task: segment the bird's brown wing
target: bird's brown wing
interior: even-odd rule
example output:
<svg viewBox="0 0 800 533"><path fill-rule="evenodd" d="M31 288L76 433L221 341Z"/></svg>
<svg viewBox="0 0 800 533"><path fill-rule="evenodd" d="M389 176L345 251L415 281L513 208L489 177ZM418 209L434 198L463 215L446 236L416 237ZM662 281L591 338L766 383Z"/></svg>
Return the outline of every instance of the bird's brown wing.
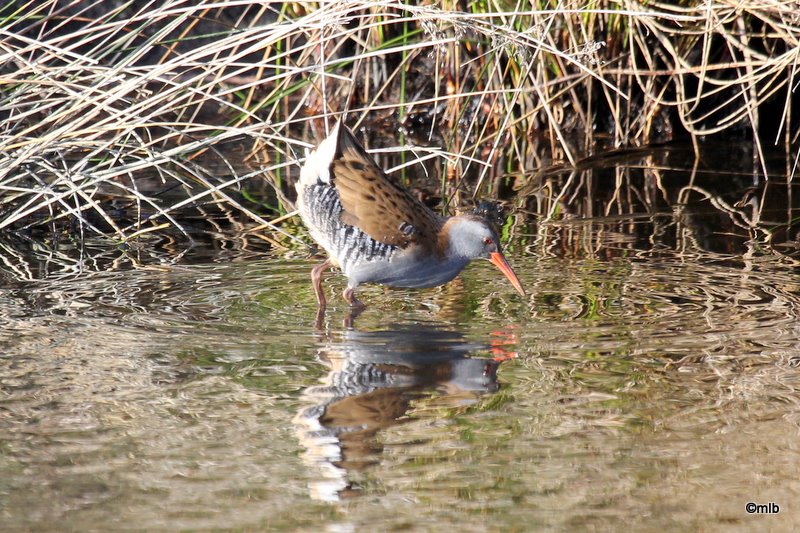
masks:
<svg viewBox="0 0 800 533"><path fill-rule="evenodd" d="M389 178L376 164L344 125L340 125L337 152L331 167L333 180L343 208L341 218L343 223L357 227L378 242L405 248L413 244L432 249L436 244L438 232L442 223L438 216L401 186Z"/></svg>

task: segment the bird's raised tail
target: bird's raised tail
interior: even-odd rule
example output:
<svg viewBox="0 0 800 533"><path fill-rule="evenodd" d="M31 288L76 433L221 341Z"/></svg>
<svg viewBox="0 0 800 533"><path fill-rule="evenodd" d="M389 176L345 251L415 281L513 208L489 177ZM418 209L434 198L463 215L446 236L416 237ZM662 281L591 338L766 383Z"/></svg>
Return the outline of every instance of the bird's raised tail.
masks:
<svg viewBox="0 0 800 533"><path fill-rule="evenodd" d="M300 179L297 184L298 189L315 184L320 181L329 185L331 177L330 169L336 155L339 142L339 132L342 127L341 121L337 121L327 138L322 141L314 150L306 153L306 159L301 170Z"/></svg>
<svg viewBox="0 0 800 533"><path fill-rule="evenodd" d="M302 168L298 187L303 187L321 182L327 184L331 184L331 166L335 160L339 159L356 163L364 168L370 168L375 172L385 177L384 173L358 141L350 130L338 120L327 137L315 149L306 153L306 160Z"/></svg>

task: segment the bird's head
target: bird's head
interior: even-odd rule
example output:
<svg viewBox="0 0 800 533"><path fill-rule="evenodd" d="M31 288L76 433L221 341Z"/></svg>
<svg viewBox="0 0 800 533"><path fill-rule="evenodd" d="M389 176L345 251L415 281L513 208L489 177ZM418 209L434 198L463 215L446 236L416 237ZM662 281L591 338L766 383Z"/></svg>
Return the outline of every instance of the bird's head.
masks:
<svg viewBox="0 0 800 533"><path fill-rule="evenodd" d="M450 257L469 260L481 258L487 259L499 269L506 276L517 291L524 296L525 292L518 278L509 265L500 249L500 244L498 235L491 224L484 218L475 215L463 215L450 218L445 225L445 230L448 237L448 253Z"/></svg>

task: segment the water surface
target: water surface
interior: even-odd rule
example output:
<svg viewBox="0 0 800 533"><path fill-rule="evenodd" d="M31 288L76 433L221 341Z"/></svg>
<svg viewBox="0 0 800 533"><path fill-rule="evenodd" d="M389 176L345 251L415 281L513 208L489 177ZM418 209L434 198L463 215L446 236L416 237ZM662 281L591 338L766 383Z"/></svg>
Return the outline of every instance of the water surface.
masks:
<svg viewBox="0 0 800 533"><path fill-rule="evenodd" d="M800 403L800 286L795 262L730 229L718 212L699 200L677 208L546 221L523 217L509 230L508 257L530 294L522 299L487 262L474 263L456 282L430 291L365 287L359 295L370 307L354 320L337 295L326 315L318 318L308 275L314 261L302 256L242 247L197 247L178 260L162 246L123 249L99 243L86 258L63 247L4 254L4 279L0 299L0 528L5 530L164 529L408 530L617 530L635 524L639 530L787 530L798 521ZM779 514L747 514L746 503L777 503ZM325 279L329 291L341 292L344 279L334 274ZM687 224L689 214L705 223Z"/></svg>

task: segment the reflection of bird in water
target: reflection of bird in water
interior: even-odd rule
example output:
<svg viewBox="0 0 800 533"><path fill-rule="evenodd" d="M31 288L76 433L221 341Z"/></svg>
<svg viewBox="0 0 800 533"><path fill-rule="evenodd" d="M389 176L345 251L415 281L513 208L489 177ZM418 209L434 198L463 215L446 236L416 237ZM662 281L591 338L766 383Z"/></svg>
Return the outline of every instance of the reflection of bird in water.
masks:
<svg viewBox="0 0 800 533"><path fill-rule="evenodd" d="M458 332L416 324L389 330L369 332L345 331L341 343L331 344L320 352L321 359L331 366L324 385L309 387L304 395L313 405L300 412L294 420L301 441L307 449L305 460L321 470L327 479L311 484L312 497L326 500L339 499L358 493L358 489L348 479L348 472L355 472L380 461L381 445L374 437L380 430L400 424L412 401L436 392L461 401L472 401L480 395L497 391L496 371L500 363L508 357L489 359L468 357L471 352L490 349L488 345L469 344Z"/></svg>
<svg viewBox="0 0 800 533"><path fill-rule="evenodd" d="M387 176L374 162L348 129L338 121L329 136L307 158L297 185L299 212L312 237L328 254L328 259L312 270L312 280L320 308L325 308L326 300L321 284L322 273L331 266L339 266L349 279L343 296L350 305L361 305L355 297L355 288L362 283L381 283L389 286L418 288L433 287L449 282L473 259L485 258L501 270L520 294L525 295L522 285L502 254L498 235L485 210L478 213L445 218L438 215Z"/></svg>

